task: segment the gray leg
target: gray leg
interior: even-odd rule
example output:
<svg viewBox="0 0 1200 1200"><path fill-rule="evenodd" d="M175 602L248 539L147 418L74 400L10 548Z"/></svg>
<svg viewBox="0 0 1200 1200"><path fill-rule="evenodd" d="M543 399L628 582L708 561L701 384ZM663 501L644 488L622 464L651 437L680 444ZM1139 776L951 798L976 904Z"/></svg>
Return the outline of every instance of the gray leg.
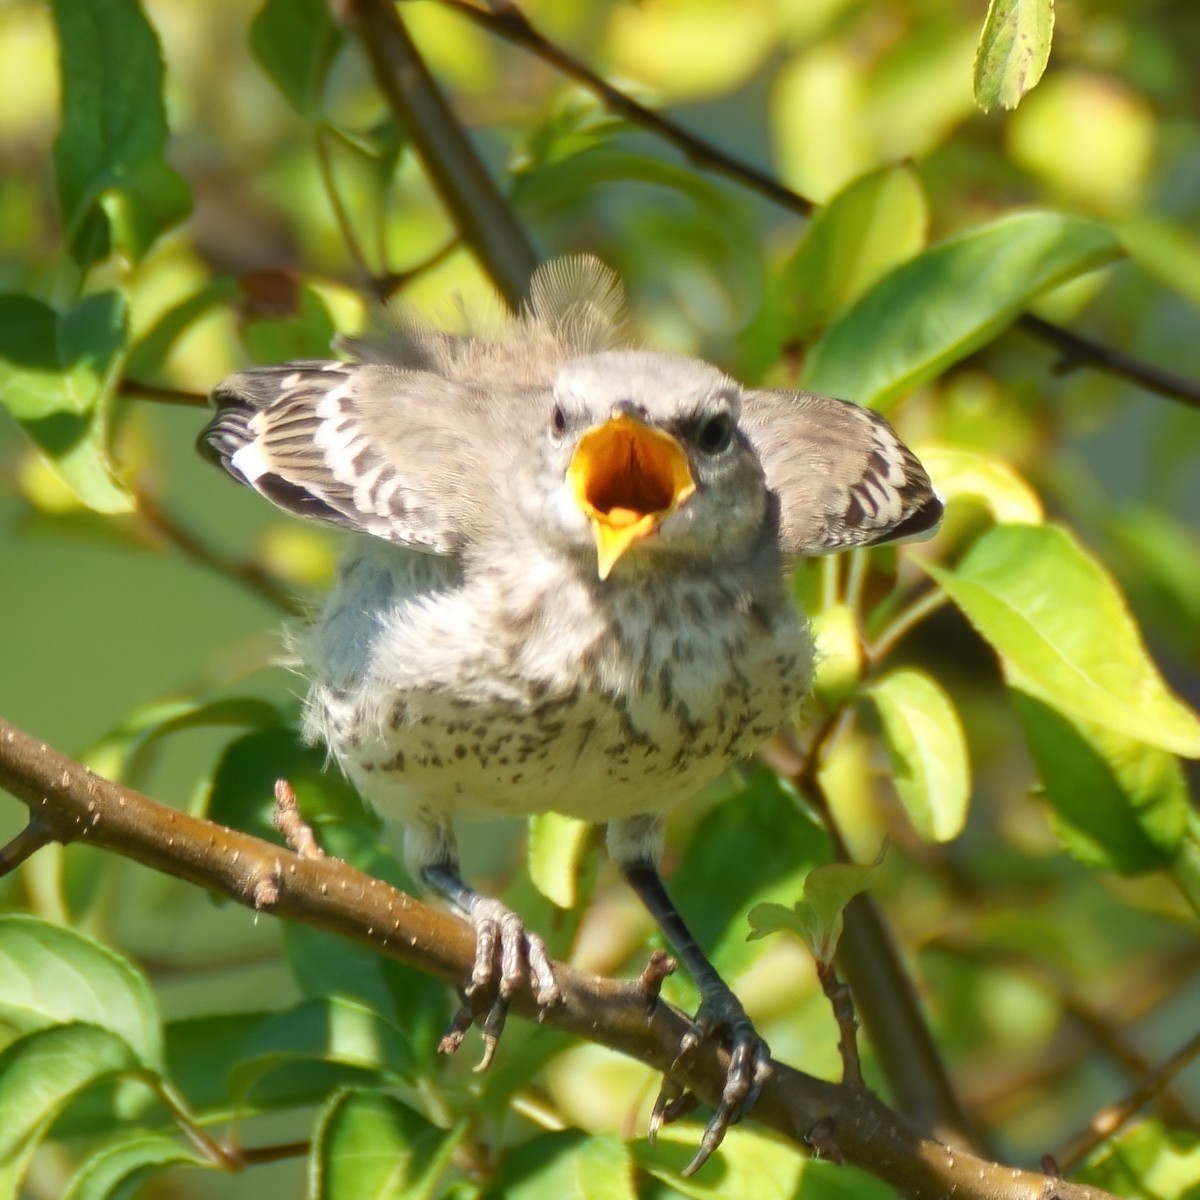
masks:
<svg viewBox="0 0 1200 1200"><path fill-rule="evenodd" d="M708 1123L698 1153L684 1173L689 1175L699 1169L719 1144L729 1126L742 1118L755 1102L770 1071L770 1050L752 1025L741 1004L698 945L666 891L656 864L662 826L656 821L640 818L615 824L610 830L609 846L632 887L661 928L668 943L696 982L701 1000L692 1028L684 1037L677 1062L681 1061L706 1039L719 1036L729 1047L730 1058L720 1104ZM651 1133L688 1108L682 1089L667 1076L651 1117Z"/></svg>
<svg viewBox="0 0 1200 1200"><path fill-rule="evenodd" d="M490 1064L505 1023L511 997L528 976L540 1007L548 1007L559 1000L559 991L542 938L526 930L521 917L499 901L477 892L462 880L452 831L445 825L435 832L428 827L411 831L405 848L410 867L424 885L447 901L471 923L475 933L475 959L469 983L464 991L465 1005L441 1045L447 1050L454 1050L477 1011L477 1003L489 1005L483 1019L484 1055L476 1070L485 1070ZM438 853L433 861L419 861L432 850Z"/></svg>

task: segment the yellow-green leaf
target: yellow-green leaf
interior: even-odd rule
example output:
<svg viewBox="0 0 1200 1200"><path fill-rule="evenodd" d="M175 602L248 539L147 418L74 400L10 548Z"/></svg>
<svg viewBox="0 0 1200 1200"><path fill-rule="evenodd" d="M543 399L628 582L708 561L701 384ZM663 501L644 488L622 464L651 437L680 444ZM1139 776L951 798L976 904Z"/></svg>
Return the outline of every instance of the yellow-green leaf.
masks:
<svg viewBox="0 0 1200 1200"><path fill-rule="evenodd" d="M1166 687L1145 649L1139 631L1119 589L1104 567L1065 529L1052 525L997 525L982 536L954 570L923 563L999 655L1009 683L1063 713L1179 754L1200 758L1200 719Z"/></svg>
<svg viewBox="0 0 1200 1200"><path fill-rule="evenodd" d="M1049 58L1054 24L1053 0L991 0L981 35L974 66L974 89L976 102L983 111L988 112L997 107L1013 109L1023 96L1034 87L1043 74Z"/></svg>
<svg viewBox="0 0 1200 1200"><path fill-rule="evenodd" d="M955 706L937 682L920 670L906 668L892 671L865 689L865 693L875 704L882 722L892 766L892 780L910 820L924 839L935 842L949 841L960 833L966 820L970 788L970 769L965 739Z"/></svg>

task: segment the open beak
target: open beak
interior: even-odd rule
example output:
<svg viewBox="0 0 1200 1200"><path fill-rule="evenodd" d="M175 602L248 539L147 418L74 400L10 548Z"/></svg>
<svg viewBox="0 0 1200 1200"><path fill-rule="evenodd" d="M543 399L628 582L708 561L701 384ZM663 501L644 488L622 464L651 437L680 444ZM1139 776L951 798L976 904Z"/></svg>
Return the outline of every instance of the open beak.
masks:
<svg viewBox="0 0 1200 1200"><path fill-rule="evenodd" d="M678 508L696 489L685 453L676 439L623 413L586 432L580 439L567 472L577 504L590 521L597 549L599 578L606 579L619 557L635 542L654 532L665 517Z"/></svg>

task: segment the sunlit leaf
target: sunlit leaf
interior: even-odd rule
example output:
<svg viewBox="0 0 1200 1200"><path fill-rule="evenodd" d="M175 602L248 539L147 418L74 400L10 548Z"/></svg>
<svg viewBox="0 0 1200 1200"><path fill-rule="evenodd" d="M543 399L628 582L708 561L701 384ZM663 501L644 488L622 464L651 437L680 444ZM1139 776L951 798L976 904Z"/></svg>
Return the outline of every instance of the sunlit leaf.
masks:
<svg viewBox="0 0 1200 1200"><path fill-rule="evenodd" d="M586 853L592 827L586 822L556 813L540 813L531 818L528 853L530 875L534 884L545 897L560 908L573 909L577 899L577 883L582 861Z"/></svg>
<svg viewBox="0 0 1200 1200"><path fill-rule="evenodd" d="M978 540L955 570L924 564L1000 656L1008 683L1066 714L1185 756L1200 756L1200 719L1168 690L1146 652L1139 631L1113 579L1067 530L1056 526L1005 525L993 527Z"/></svg>
<svg viewBox="0 0 1200 1200"><path fill-rule="evenodd" d="M950 841L960 833L966 820L970 788L970 772L965 739L956 708L941 686L925 672L909 668L891 671L863 690L875 704L882 721L892 769L891 777L910 820L924 839L936 842Z"/></svg>
<svg viewBox="0 0 1200 1200"><path fill-rule="evenodd" d="M882 409L991 340L1044 291L1116 260L1122 247L1108 226L1095 221L1051 212L1025 212L1006 216L936 245L893 270L833 322L809 352L802 381L810 390L854 400Z"/></svg>
<svg viewBox="0 0 1200 1200"><path fill-rule="evenodd" d="M125 300L114 291L86 296L70 310L58 311L28 296L0 295L0 402L10 409L62 479L83 503L94 510L109 513L128 512L133 506L132 496L114 477L107 456L105 421L108 400L120 367L126 332Z"/></svg>
<svg viewBox="0 0 1200 1200"><path fill-rule="evenodd" d="M938 493L947 504L961 498L976 500L985 505L998 524L1039 524L1043 519L1043 508L1037 493L1009 464L998 458L968 450L945 446L920 446L915 448Z"/></svg>
<svg viewBox="0 0 1200 1200"><path fill-rule="evenodd" d="M428 1200L436 1194L439 1180L450 1165L451 1156L466 1130L465 1125L451 1130L441 1129L395 1097L377 1091L348 1089L335 1093L320 1117L309 1165L308 1200Z"/></svg>
<svg viewBox="0 0 1200 1200"><path fill-rule="evenodd" d="M250 33L250 44L256 58L293 107L303 116L312 117L319 111L325 80L334 57L344 41L344 34L332 18L329 5L322 0L267 0L252 21Z"/></svg>
<svg viewBox="0 0 1200 1200"><path fill-rule="evenodd" d="M0 915L0 1020L23 1032L80 1021L106 1029L125 1043L143 1067L161 1072L163 1064L162 1037L157 1007L147 981L131 963L107 947L77 931L25 914Z"/></svg>
<svg viewBox="0 0 1200 1200"><path fill-rule="evenodd" d="M1054 24L1054 0L990 0L976 56L974 68L974 88L976 102L985 113L999 106L1011 110L1042 76L1049 58Z"/></svg>
<svg viewBox="0 0 1200 1200"><path fill-rule="evenodd" d="M62 1200L131 1200L145 1181L165 1168L180 1165L217 1167L214 1163L182 1139L140 1132L104 1146L90 1155L72 1177Z"/></svg>
<svg viewBox="0 0 1200 1200"><path fill-rule="evenodd" d="M1200 1193L1200 1138L1195 1131L1169 1129L1159 1120L1141 1120L1119 1131L1101 1145L1079 1173L1080 1180L1102 1188L1127 1200L1161 1200L1165 1197L1178 1197L1182 1200L1190 1200Z"/></svg>
<svg viewBox="0 0 1200 1200"><path fill-rule="evenodd" d="M1167 867L1177 853L1187 826L1190 804L1186 781L1179 761L1170 753L1102 727L1071 719L1029 696L1014 690L1013 696L1049 804L1055 813L1058 832L1069 852L1087 864L1128 874Z"/></svg>
<svg viewBox="0 0 1200 1200"><path fill-rule="evenodd" d="M180 221L190 209L190 189L163 159L168 133L163 99L164 73L158 38L137 0L56 0L53 6L61 53L62 123L53 151L59 200L75 257L83 267L106 255L114 244L133 261L139 259L161 232Z"/></svg>
<svg viewBox="0 0 1200 1200"><path fill-rule="evenodd" d="M811 621L811 631L814 643L814 674L812 684L813 693L823 703L830 706L850 696L856 689L861 678L863 665L862 638L855 613L848 605L839 603L822 608L813 614Z"/></svg>
<svg viewBox="0 0 1200 1200"><path fill-rule="evenodd" d="M783 267L780 283L785 303L791 303L799 317L790 335L802 340L826 325L831 317L861 295L890 270L919 252L925 244L928 224L927 206L919 178L910 166L884 168L856 179L819 209L794 257Z"/></svg>
<svg viewBox="0 0 1200 1200"><path fill-rule="evenodd" d="M487 1196L508 1200L634 1200L638 1193L634 1187L632 1159L627 1145L614 1135L590 1135L574 1130L542 1134L508 1152Z"/></svg>
<svg viewBox="0 0 1200 1200"><path fill-rule="evenodd" d="M96 1082L139 1069L140 1063L127 1042L110 1031L89 1024L66 1024L38 1030L12 1041L0 1054L0 1167L25 1153L28 1141L42 1134L50 1122L77 1093Z"/></svg>
<svg viewBox="0 0 1200 1200"><path fill-rule="evenodd" d="M766 903L755 906L750 912L751 938L758 939L775 932L790 931L803 939L819 963L829 963L833 959L843 928L843 913L846 905L857 895L871 886L879 864L865 865L835 862L822 864L809 872L804 882L802 898L789 908L777 903Z"/></svg>

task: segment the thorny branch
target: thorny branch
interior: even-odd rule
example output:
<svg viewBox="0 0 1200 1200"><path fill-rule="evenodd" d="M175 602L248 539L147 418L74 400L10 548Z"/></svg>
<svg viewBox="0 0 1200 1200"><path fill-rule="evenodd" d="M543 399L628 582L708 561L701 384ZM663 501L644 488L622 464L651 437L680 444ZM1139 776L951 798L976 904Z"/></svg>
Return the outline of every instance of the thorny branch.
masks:
<svg viewBox="0 0 1200 1200"><path fill-rule="evenodd" d="M454 985L463 985L473 967L474 939L467 925L330 856L309 857L168 807L133 790L103 779L0 717L0 785L27 806L43 840L86 841L281 918L300 921L361 943ZM912 1198L954 1196L959 1200L1114 1200L1101 1190L1002 1165L922 1136L865 1087L851 1082L832 1084L776 1062L751 1117L800 1145L815 1147L824 1155L860 1167ZM688 1023L683 1015L660 1000L645 979L619 983L555 964L563 1002L543 1016L546 1024L626 1054L662 1072L671 1066ZM709 1104L716 1100L725 1076L718 1049L705 1045L685 1067L681 1082ZM531 1020L539 1013L533 993L524 987L513 998L513 1013Z"/></svg>

